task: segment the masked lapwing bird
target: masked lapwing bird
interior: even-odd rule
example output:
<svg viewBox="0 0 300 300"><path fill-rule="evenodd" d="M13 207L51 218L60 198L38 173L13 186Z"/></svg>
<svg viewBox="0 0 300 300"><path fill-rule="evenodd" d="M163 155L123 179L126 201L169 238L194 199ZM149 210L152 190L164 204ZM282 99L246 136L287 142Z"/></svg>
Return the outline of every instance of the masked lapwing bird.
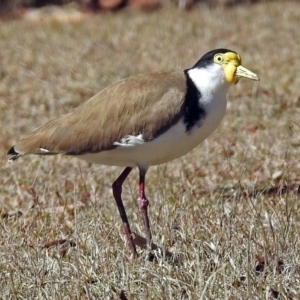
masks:
<svg viewBox="0 0 300 300"><path fill-rule="evenodd" d="M139 169L139 186L138 203L145 229L148 245L152 239L147 209L149 202L145 194L145 179L146 173L150 166L162 164L180 157L186 154L208 137L219 125L226 111L226 95L231 84L237 84L240 78L244 77L253 80L259 80L258 76L242 66L240 55L233 51L226 49L217 49L206 53L191 69L163 71L130 77L109 86L67 114L54 119L38 128L20 141L8 151L11 160L15 160L21 156L30 154L41 155L52 155L61 154L69 156L75 156L88 162L114 166L121 166L126 168L112 185L113 195L117 204L132 257L137 255L132 233L129 224L121 196L123 182L135 166Z"/></svg>

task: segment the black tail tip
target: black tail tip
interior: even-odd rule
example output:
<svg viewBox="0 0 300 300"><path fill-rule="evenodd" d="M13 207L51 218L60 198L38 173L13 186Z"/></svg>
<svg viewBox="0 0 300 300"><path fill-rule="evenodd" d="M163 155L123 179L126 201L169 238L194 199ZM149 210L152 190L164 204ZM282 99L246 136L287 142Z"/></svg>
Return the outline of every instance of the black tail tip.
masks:
<svg viewBox="0 0 300 300"><path fill-rule="evenodd" d="M19 154L15 151L14 145L13 147L11 147L9 151L8 150L7 155L13 155L14 156Z"/></svg>
<svg viewBox="0 0 300 300"><path fill-rule="evenodd" d="M13 161L17 159L20 155L17 151L16 153L14 146L12 147L11 147L9 151L8 150L7 155L8 155L12 156L9 158L9 161Z"/></svg>

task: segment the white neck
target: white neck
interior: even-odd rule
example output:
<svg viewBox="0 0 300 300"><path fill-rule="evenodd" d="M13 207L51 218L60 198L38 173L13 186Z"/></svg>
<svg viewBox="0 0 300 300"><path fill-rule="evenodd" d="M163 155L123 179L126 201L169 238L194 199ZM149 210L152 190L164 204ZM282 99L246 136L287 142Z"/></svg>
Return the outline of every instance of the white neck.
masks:
<svg viewBox="0 0 300 300"><path fill-rule="evenodd" d="M188 71L188 74L201 94L199 100L204 107L207 115L202 125L203 133L202 139L205 138L217 128L224 116L226 111L227 101L226 97L229 88L231 84L227 80L224 73L223 67L217 64L213 64L205 68L195 68Z"/></svg>
<svg viewBox="0 0 300 300"><path fill-rule="evenodd" d="M208 101L217 94L222 95L226 95L230 86L230 84L227 80L225 76L224 71L221 65L213 64L205 68L194 68L189 70L188 73L189 76L194 83L197 88L201 93L203 98L201 100L205 102Z"/></svg>

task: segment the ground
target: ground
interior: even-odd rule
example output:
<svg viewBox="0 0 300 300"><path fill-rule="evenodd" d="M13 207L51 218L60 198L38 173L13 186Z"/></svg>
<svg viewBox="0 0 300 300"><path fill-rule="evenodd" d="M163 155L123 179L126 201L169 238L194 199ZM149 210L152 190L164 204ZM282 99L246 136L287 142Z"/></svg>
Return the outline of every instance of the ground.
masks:
<svg viewBox="0 0 300 300"><path fill-rule="evenodd" d="M201 5L189 12L170 7L149 13L131 10L95 15L85 15L78 12L57 15L51 11L32 12L21 19L0 21L0 102L1 130L0 151L1 183L0 196L1 211L0 228L0 299L277 299L297 299L300 292L299 263L300 259L299 230L300 222L299 181L300 111L300 47L300 3L286 1L227 7L209 8ZM237 51L243 59L243 65L259 75L261 79L259 83L242 80L230 90L228 109L225 119L213 135L185 157L161 166L150 168L147 179L147 195L150 201L150 215L154 242L170 250L175 256L167 261L157 252L155 260L149 261L147 251L139 250L140 256L136 261L130 262L121 223L111 191L111 184L121 172L120 168L91 165L73 158L61 157L24 157L13 163L7 163L6 151L24 135L45 122L70 110L109 84L127 76L164 69L191 67L205 52L218 47L224 47ZM137 205L138 174L135 170L124 185L124 201L133 230L144 236Z"/></svg>

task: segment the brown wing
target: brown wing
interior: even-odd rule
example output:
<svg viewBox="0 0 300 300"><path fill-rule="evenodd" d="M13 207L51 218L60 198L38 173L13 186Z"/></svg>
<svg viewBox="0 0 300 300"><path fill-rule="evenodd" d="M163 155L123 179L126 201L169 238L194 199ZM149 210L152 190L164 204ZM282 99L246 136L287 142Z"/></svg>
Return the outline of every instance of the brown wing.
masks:
<svg viewBox="0 0 300 300"><path fill-rule="evenodd" d="M53 120L40 127L16 144L8 153L16 156L26 154L55 154L60 153L74 155L78 155L90 152L97 152L114 147L114 143L129 135L137 135L142 134L145 141L151 140L163 132L179 119L186 89L185 74L181 71L171 71L146 74L127 78L108 87L69 113Z"/></svg>

